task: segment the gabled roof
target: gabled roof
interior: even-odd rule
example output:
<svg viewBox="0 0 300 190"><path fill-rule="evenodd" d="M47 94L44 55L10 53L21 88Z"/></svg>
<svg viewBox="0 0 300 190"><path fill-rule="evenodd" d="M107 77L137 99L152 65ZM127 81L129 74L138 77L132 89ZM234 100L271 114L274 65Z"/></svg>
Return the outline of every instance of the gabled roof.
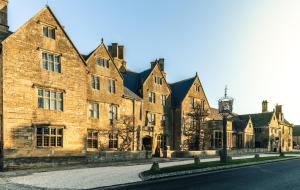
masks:
<svg viewBox="0 0 300 190"><path fill-rule="evenodd" d="M248 125L250 119L250 115L236 115L238 116L234 116L233 119L233 129L236 131L244 131L247 126L247 123Z"/></svg>
<svg viewBox="0 0 300 190"><path fill-rule="evenodd" d="M66 36L67 39L70 43L82 61L85 66L86 66L85 60L83 58L74 44L64 29L64 28L59 21L51 9L47 4L43 9L42 9L36 14L32 18L36 17L39 14L45 10L48 10L51 15L57 23L65 36ZM20 27L14 32L3 40L2 42L3 42L8 39L9 39L10 35L11 36L19 30L29 22L31 21L31 19L28 21Z"/></svg>
<svg viewBox="0 0 300 190"><path fill-rule="evenodd" d="M193 78L190 78L183 80L170 84L170 85L172 92L172 99L171 97L172 102L172 106L176 107L180 105L183 100L191 87L195 80L195 77L191 77Z"/></svg>
<svg viewBox="0 0 300 190"><path fill-rule="evenodd" d="M252 114L239 115L239 117L245 117L250 116L254 127L267 127L271 121L272 118L274 114L274 112L266 112L262 113Z"/></svg>
<svg viewBox="0 0 300 190"><path fill-rule="evenodd" d="M140 83L140 73L138 73L128 70L126 70L126 71L122 73L124 80L124 86L126 87L136 94L141 94L139 93Z"/></svg>
<svg viewBox="0 0 300 190"><path fill-rule="evenodd" d="M88 62L89 58L93 55L94 52L102 46L103 46L105 50L109 57L109 58L113 64L115 68L119 74L122 79L123 79L123 75L119 72L121 71L119 70L114 62L114 61L105 44L104 45L103 39L102 39L100 44L91 52L87 55L85 55L83 56L85 60L85 62Z"/></svg>
<svg viewBox="0 0 300 190"><path fill-rule="evenodd" d="M132 71L128 69L125 70L127 71L122 72L122 73L124 80L124 86L125 86L132 91L137 94L141 96L139 89L141 88L144 83L148 78L156 66L158 66L159 67L158 63L152 68L150 68L143 71L139 73L137 72ZM168 84L163 74L162 75L167 85L171 92L171 89ZM161 71L160 67L159 69Z"/></svg>
<svg viewBox="0 0 300 190"><path fill-rule="evenodd" d="M143 99L129 89L125 87L124 88L124 97L127 98L140 101Z"/></svg>

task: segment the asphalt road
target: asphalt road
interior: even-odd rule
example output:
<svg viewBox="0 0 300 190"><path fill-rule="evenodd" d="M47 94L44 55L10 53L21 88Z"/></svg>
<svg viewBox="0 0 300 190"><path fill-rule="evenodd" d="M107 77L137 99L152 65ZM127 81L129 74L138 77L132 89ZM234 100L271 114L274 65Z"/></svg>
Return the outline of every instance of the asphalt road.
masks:
<svg viewBox="0 0 300 190"><path fill-rule="evenodd" d="M112 189L137 190L137 189L150 190L187 190L192 190L196 189L203 190L274 190L300 190L300 159L295 159L293 160L283 161L260 165L256 165L228 170L197 175L193 175L156 180L133 184L121 187L117 187Z"/></svg>

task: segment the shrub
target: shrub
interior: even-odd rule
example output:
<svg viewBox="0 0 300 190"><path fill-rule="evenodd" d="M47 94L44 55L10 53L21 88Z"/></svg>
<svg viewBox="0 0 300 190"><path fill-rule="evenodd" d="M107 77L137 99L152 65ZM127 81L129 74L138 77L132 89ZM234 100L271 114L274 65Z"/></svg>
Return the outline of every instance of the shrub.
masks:
<svg viewBox="0 0 300 190"><path fill-rule="evenodd" d="M281 152L279 156L282 157L284 157L285 156L283 152Z"/></svg>
<svg viewBox="0 0 300 190"><path fill-rule="evenodd" d="M260 155L259 154L255 154L255 159L261 158L260 157Z"/></svg>
<svg viewBox="0 0 300 190"><path fill-rule="evenodd" d="M232 156L227 156L227 160L228 162L232 161Z"/></svg>
<svg viewBox="0 0 300 190"><path fill-rule="evenodd" d="M152 167L151 165L150 171L155 172L159 171L160 169L159 167L159 163L157 162L153 162Z"/></svg>
<svg viewBox="0 0 300 190"><path fill-rule="evenodd" d="M194 156L194 164L196 165L200 165L200 159L197 155L195 158Z"/></svg>

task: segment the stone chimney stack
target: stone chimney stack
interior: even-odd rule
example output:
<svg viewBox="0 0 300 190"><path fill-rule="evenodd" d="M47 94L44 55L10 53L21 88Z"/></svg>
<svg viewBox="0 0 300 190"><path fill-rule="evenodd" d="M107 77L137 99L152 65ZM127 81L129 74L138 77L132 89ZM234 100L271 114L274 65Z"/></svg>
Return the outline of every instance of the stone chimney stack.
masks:
<svg viewBox="0 0 300 190"><path fill-rule="evenodd" d="M268 112L268 101L266 100L265 99L262 103L262 113Z"/></svg>
<svg viewBox="0 0 300 190"><path fill-rule="evenodd" d="M282 105L278 105L278 103L275 107L275 110L276 116L279 121L283 121L284 119L282 109Z"/></svg>
<svg viewBox="0 0 300 190"><path fill-rule="evenodd" d="M8 25L7 12L8 0L0 0L0 32L3 33L8 33Z"/></svg>
<svg viewBox="0 0 300 190"><path fill-rule="evenodd" d="M119 45L118 43L112 43L112 44L108 46L108 50L114 60L114 62L118 68L119 70L121 67L125 67L126 69L126 62L124 58L124 53L125 49L123 45Z"/></svg>
<svg viewBox="0 0 300 190"><path fill-rule="evenodd" d="M166 78L166 74L164 70L164 58L160 58L157 60L158 59L155 60L150 63L151 65L151 69L153 69L156 64L158 64L160 69L162 72L165 78Z"/></svg>

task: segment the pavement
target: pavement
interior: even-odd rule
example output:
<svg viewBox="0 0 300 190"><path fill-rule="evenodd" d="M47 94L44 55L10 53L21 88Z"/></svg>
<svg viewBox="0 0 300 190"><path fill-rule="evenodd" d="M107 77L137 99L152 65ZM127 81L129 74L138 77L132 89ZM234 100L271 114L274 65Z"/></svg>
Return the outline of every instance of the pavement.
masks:
<svg viewBox="0 0 300 190"><path fill-rule="evenodd" d="M33 172L25 173L20 176L16 176L4 175L0 180L0 189L36 189L44 188L49 189L86 189L110 186L129 183L140 182L139 173L146 170L150 169L151 165L150 163L145 164L132 165L132 164L121 166L123 165L102 167L88 168L83 168L64 170L57 171ZM165 167L193 163L193 159L188 159L190 160L176 161L160 163L160 167ZM201 159L201 162L217 161L220 158L208 158L206 159ZM255 155L248 155L246 156L233 157L233 159L251 158ZM264 157L277 155L279 154L261 154L260 156Z"/></svg>
<svg viewBox="0 0 300 190"><path fill-rule="evenodd" d="M211 172L198 174L166 178L158 180L149 181L123 186L116 187L113 189L124 190L138 190L136 189L151 190L161 189L168 190L194 190L198 189L205 190L254 190L300 190L300 158L296 159L288 160L269 163L244 167Z"/></svg>

